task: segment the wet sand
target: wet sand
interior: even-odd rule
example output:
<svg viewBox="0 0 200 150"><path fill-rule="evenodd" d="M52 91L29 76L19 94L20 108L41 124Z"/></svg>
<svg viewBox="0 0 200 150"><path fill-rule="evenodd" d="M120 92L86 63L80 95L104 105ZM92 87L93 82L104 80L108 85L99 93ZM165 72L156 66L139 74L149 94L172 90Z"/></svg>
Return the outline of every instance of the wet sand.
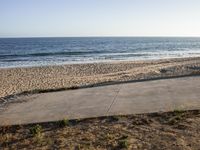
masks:
<svg viewBox="0 0 200 150"><path fill-rule="evenodd" d="M65 65L55 66L35 67L23 68L16 68L0 69L0 98L24 92L24 91L43 90L55 89L75 87L90 85L98 84L108 82L124 81L137 80L158 78L162 78L178 76L187 75L193 75L200 74L200 58L198 57L196 58L185 58L169 59L146 61L120 61L105 63L76 64Z"/></svg>

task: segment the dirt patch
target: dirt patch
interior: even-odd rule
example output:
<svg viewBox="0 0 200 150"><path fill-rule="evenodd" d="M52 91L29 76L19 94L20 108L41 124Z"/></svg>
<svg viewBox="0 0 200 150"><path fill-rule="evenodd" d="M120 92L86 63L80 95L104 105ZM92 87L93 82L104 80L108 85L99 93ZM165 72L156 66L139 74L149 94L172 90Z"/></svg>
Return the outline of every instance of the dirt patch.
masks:
<svg viewBox="0 0 200 150"><path fill-rule="evenodd" d="M192 149L195 150L199 150L200 146L200 110L188 111L184 111L176 110L176 111L165 113L159 113L135 115L121 116L112 116L78 120L67 120L67 119L56 122L50 122L46 123L25 125L0 127L0 147L3 149L74 149L147 149L157 150L155 149L186 150Z"/></svg>

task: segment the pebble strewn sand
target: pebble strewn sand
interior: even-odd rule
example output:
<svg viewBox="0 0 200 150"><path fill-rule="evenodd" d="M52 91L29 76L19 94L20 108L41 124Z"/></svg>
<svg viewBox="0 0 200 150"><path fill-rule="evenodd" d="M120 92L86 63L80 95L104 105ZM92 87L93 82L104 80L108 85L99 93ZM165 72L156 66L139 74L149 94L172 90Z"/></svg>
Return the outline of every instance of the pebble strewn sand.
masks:
<svg viewBox="0 0 200 150"><path fill-rule="evenodd" d="M57 66L37 67L27 68L18 68L4 69L0 69L0 98L10 95L16 94L25 91L31 91L37 89L51 89L66 88L76 86L80 86L93 84L111 81L123 81L144 79L148 79L156 77L165 77L181 75L198 74L200 73L200 58L183 58L181 59L170 59L150 61L141 61L133 62L135 61L123 62L102 63L82 64L67 65Z"/></svg>

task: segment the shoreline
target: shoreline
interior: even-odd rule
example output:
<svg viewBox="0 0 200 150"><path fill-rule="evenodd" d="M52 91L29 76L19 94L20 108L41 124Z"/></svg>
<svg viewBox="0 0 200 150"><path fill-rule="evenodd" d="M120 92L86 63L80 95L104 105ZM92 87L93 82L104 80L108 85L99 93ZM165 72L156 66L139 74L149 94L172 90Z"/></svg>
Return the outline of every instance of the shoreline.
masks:
<svg viewBox="0 0 200 150"><path fill-rule="evenodd" d="M64 89L83 86L96 85L103 83L116 82L130 81L135 80L135 81L151 79L157 78L161 78L181 76L188 75L200 75L200 57L192 57L188 58L184 58L162 59L157 60L135 61L117 61L111 62L93 63L73 64L50 66L32 67L10 68L0 68L0 90L0 98L21 93L27 91L42 90L55 89Z"/></svg>
<svg viewBox="0 0 200 150"><path fill-rule="evenodd" d="M162 61L166 61L164 60L168 61L168 60L172 61L187 60L193 59L197 59L199 58L200 60L200 56L192 57L194 56L189 56L187 57L172 57L168 58L146 59L136 60L138 59L134 60L130 59L131 60L108 60L102 61L104 60L100 61L90 61L74 62L67 62L62 64L46 65L36 65L30 66L32 65L28 66L17 66L13 67L15 66L8 67L10 66L6 67L0 67L0 70L6 69L29 68L33 68L50 67L64 66L69 65L78 65L82 64L80 65L99 64L122 63L130 63L128 62L134 63L149 62Z"/></svg>

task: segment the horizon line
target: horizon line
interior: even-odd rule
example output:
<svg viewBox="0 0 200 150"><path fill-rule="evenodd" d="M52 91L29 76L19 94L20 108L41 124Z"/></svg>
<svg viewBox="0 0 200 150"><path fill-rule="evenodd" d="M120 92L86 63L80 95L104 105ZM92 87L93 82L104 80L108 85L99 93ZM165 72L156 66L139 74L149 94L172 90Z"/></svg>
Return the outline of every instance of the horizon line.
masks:
<svg viewBox="0 0 200 150"><path fill-rule="evenodd" d="M145 36L116 36L106 35L104 36L17 36L1 37L0 35L1 40L3 37L4 39L9 38L104 38L109 37L116 38L114 37L118 38L122 37L126 38L130 38L128 37L133 38L200 38L200 36L177 36L179 35L175 36L176 35L168 36L147 36L149 35Z"/></svg>

